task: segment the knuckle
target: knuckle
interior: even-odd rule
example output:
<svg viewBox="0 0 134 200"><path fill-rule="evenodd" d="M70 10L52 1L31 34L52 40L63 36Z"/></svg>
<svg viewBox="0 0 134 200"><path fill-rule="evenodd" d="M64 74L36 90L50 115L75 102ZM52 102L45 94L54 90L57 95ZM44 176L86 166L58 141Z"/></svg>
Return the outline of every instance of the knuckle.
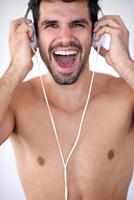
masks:
<svg viewBox="0 0 134 200"><path fill-rule="evenodd" d="M16 19L11 21L11 25L13 25L13 26L22 24L24 22L24 18L18 18L20 19Z"/></svg>
<svg viewBox="0 0 134 200"><path fill-rule="evenodd" d="M109 24L111 24L113 21L112 17L111 19L110 17L107 22Z"/></svg>
<svg viewBox="0 0 134 200"><path fill-rule="evenodd" d="M10 24L11 24L11 26L15 25L16 24L16 20L12 20Z"/></svg>
<svg viewBox="0 0 134 200"><path fill-rule="evenodd" d="M28 25L27 25L24 23L22 23L18 28L18 30L27 31L28 29Z"/></svg>
<svg viewBox="0 0 134 200"><path fill-rule="evenodd" d="M120 28L119 27L116 31L118 35L121 35L122 33L122 29Z"/></svg>
<svg viewBox="0 0 134 200"><path fill-rule="evenodd" d="M121 19L120 15L116 15L117 18L120 19Z"/></svg>
<svg viewBox="0 0 134 200"><path fill-rule="evenodd" d="M125 33L129 35L130 33L128 29L126 28L124 29Z"/></svg>

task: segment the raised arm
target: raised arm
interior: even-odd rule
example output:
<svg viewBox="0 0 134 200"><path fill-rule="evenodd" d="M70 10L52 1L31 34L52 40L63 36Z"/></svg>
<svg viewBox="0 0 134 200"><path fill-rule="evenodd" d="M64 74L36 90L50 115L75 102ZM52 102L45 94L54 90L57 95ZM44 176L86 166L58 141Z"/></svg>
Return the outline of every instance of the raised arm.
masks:
<svg viewBox="0 0 134 200"><path fill-rule="evenodd" d="M99 20L94 30L94 31L96 34L96 40L99 40L102 34L103 35L104 33L108 33L111 37L110 47L108 51L103 48L101 48L101 55L105 58L106 62L114 68L119 74L128 84L133 90L134 88L134 61L131 59L129 51L129 32L121 18L118 16L106 15L99 19Z"/></svg>
<svg viewBox="0 0 134 200"><path fill-rule="evenodd" d="M33 31L31 27L30 29L29 23L32 21L22 18L17 20L16 20L11 23L11 28L9 38L9 44L10 48L11 60L10 64L8 68L1 79L0 80L0 144L2 144L10 135L13 132L15 124L14 117L14 112L12 108L11 103L12 101L17 88L22 82L25 77L30 70L31 70L33 65L32 60L32 52L29 44L29 40L32 40L33 35Z"/></svg>

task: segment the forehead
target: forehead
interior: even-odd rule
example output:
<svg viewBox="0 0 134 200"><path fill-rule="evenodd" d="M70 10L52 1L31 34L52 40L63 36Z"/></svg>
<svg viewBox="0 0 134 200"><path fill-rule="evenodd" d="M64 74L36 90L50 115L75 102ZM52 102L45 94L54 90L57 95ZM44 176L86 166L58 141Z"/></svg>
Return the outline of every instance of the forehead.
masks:
<svg viewBox="0 0 134 200"><path fill-rule="evenodd" d="M40 6L39 12L40 18L40 19L47 18L57 18L57 19L62 17L62 19L70 19L75 17L76 18L80 18L80 17L89 19L89 17L90 15L87 1L77 1L65 2L56 0L54 1L41 1Z"/></svg>

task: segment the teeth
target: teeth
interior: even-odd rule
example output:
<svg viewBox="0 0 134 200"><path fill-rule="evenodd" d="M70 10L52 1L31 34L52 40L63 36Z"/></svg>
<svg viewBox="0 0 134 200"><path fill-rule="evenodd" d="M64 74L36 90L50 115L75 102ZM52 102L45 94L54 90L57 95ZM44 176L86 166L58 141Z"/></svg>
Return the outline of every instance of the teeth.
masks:
<svg viewBox="0 0 134 200"><path fill-rule="evenodd" d="M57 55L76 55L77 53L78 52L74 50L68 51L64 51L58 50L54 52L56 56Z"/></svg>

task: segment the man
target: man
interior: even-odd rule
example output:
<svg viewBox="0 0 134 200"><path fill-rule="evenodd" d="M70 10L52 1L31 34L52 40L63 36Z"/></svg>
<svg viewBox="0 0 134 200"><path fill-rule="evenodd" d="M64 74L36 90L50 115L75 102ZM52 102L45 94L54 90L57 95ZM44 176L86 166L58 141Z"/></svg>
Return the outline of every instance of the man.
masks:
<svg viewBox="0 0 134 200"><path fill-rule="evenodd" d="M52 1L42 0L39 4L39 13L37 5L32 8L37 20L36 29L40 54L50 73L42 78L56 127L64 158L66 160L74 143L77 136L81 115L83 111L87 97L92 74L89 68L88 60L91 48L93 31L96 35L97 42L104 33L108 33L111 37L110 47L108 51L101 47L101 52L107 61L122 77L117 79L111 76L103 74L96 74L93 85L90 100L88 105L79 140L75 149L69 161L67 169L68 200L125 200L133 170L134 152L134 132L133 119L134 97L134 61L130 58L128 47L129 36L128 31L123 22L119 16L103 16L97 23L95 28L93 28L94 20L93 16L97 16L98 5L98 1L60 1L62 0ZM33 30L29 25L32 21L22 18L12 22L9 41L10 43L11 61L8 69L0 80L0 141L1 145L10 135L15 152L19 173L26 196L28 200L64 200L64 181L63 166L46 104L40 84L39 78L22 83L23 79L32 68L32 59L33 53L29 44L33 39Z"/></svg>

